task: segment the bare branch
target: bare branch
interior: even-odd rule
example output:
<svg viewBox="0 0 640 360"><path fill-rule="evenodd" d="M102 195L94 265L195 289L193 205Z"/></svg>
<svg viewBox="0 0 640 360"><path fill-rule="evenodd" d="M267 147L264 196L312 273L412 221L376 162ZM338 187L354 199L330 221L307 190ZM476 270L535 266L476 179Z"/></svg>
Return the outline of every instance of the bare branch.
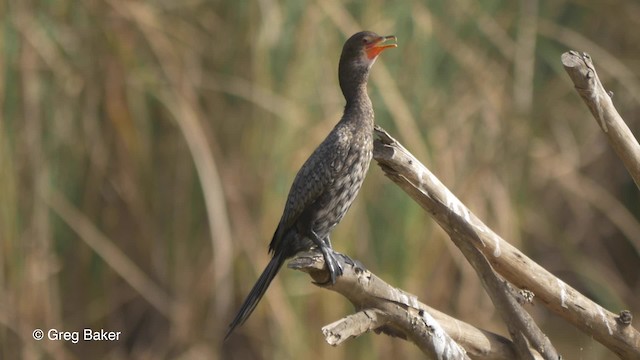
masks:
<svg viewBox="0 0 640 360"><path fill-rule="evenodd" d="M385 325L385 320L381 311L376 309L366 309L341 319L322 328L322 330L327 342L331 345L335 346L340 344L352 337L357 337L367 332L377 330Z"/></svg>
<svg viewBox="0 0 640 360"><path fill-rule="evenodd" d="M534 359L535 355L530 347L534 348L545 360L558 360L559 356L549 340L539 328L517 300L519 296L510 286L508 282L499 277L494 271L485 256L469 242L464 239L476 237L475 232L464 219L460 219L453 227L447 230L452 240L459 248L478 274L482 284L493 302L496 309L506 323L520 359Z"/></svg>
<svg viewBox="0 0 640 360"><path fill-rule="evenodd" d="M464 205L422 164L400 144L381 128L376 128L378 137L374 144L374 157L387 176L404 190L434 218L442 228L450 234L458 232L461 239L482 252L494 269L508 281L520 288L532 291L535 295L546 307L600 342L622 358L638 358L640 354L640 333L626 323L616 321L618 317L587 298L539 265L530 259L491 230ZM457 229L467 228L471 230L473 237Z"/></svg>
<svg viewBox="0 0 640 360"><path fill-rule="evenodd" d="M309 273L317 285L339 293L347 298L359 312L324 327L323 332L328 343L334 345L340 344L350 338L372 330L408 340L414 343L426 354L439 359L465 359L469 357L476 359L513 359L517 357L513 343L502 336L478 329L423 304L413 295L391 286L366 269L360 264L341 254L339 258L344 270L343 276L338 277L335 285L326 284L328 273L324 268L323 257L318 253L301 253L289 263L288 267Z"/></svg>
<svg viewBox="0 0 640 360"><path fill-rule="evenodd" d="M561 58L563 65L573 82L576 90L582 98L608 139L611 145L626 167L638 187L640 187L640 146L628 127L613 105L610 94L606 92L599 79L590 56L586 53L581 54L573 50L563 54Z"/></svg>
<svg viewBox="0 0 640 360"><path fill-rule="evenodd" d="M510 284L496 274L487 260L480 251L467 242L459 235L462 231L468 236L474 236L472 229L465 228L460 232L456 231L450 234L452 240L461 250L479 275L481 281L497 310L505 322L513 339L520 359L532 359L537 358L530 347L534 348L545 360L555 360L560 359L555 349L549 340L535 323L531 316L526 312L517 300L519 295L511 288Z"/></svg>

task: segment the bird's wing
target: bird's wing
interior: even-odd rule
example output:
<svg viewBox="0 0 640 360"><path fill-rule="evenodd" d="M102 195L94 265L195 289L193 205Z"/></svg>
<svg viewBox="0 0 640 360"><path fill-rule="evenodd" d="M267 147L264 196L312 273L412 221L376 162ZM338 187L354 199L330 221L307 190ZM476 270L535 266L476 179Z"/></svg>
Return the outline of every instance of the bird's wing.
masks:
<svg viewBox="0 0 640 360"><path fill-rule="evenodd" d="M271 248L274 248L276 244L285 232L292 227L303 212L321 196L332 183L335 177L336 172L340 171L349 148L348 134L337 126L316 149L303 165L297 174L291 187L287 200L283 214L271 244Z"/></svg>

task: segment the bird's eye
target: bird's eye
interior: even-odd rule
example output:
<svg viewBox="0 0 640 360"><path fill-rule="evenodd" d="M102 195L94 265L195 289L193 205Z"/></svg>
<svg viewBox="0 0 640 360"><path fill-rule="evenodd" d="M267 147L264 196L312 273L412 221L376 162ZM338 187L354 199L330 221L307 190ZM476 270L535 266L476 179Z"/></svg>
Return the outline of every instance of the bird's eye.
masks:
<svg viewBox="0 0 640 360"><path fill-rule="evenodd" d="M367 38L363 38L362 41L362 43L366 45L367 44L369 43L369 39Z"/></svg>

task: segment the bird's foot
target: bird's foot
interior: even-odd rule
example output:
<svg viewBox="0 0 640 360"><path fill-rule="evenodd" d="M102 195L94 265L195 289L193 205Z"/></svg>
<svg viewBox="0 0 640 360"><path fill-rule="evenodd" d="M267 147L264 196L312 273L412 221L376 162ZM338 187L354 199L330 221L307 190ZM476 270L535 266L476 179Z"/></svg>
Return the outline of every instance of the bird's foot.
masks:
<svg viewBox="0 0 640 360"><path fill-rule="evenodd" d="M332 249L330 240L328 235L325 239L321 239L312 229L309 235L310 238L319 249L322 252L325 263L330 275L331 285L335 284L337 277L343 275L343 270L342 266L338 260L336 255L339 255Z"/></svg>
<svg viewBox="0 0 640 360"><path fill-rule="evenodd" d="M337 254L333 249L329 247L324 246L320 248L323 255L328 272L329 271L331 283L332 285L336 283L337 277L343 275L343 268L341 264L337 258Z"/></svg>

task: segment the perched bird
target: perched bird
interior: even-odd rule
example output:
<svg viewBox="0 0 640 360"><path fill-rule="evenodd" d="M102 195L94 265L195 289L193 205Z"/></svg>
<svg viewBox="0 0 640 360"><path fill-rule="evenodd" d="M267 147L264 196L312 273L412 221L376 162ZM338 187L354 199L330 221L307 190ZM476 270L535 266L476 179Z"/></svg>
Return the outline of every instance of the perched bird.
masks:
<svg viewBox="0 0 640 360"><path fill-rule="evenodd" d="M374 114L371 101L367 93L367 82L370 68L383 50L398 46L394 43L387 43L388 40L396 41L395 36L380 36L367 30L353 35L344 44L339 64L339 83L346 102L343 117L303 165L297 174L289 192L284 211L269 247L272 258L233 320L230 324L225 339L232 333L235 327L245 322L255 308L286 259L301 251L309 249L315 245L322 253L333 284L342 273L342 269L331 246L329 235L332 230L341 220L353 202L362 184L372 158L373 140Z"/></svg>

